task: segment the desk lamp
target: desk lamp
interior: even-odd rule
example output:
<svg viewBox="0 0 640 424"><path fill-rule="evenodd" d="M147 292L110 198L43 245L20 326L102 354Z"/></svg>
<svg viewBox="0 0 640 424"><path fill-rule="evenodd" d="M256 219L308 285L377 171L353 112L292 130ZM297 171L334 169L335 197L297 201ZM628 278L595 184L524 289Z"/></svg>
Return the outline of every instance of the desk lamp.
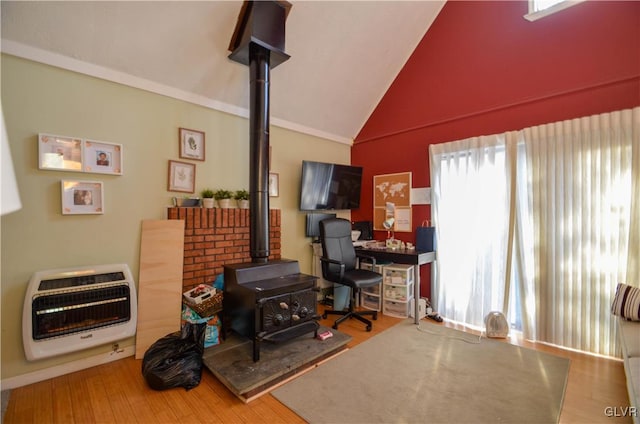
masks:
<svg viewBox="0 0 640 424"><path fill-rule="evenodd" d="M393 227L394 229L395 218L391 217L388 217L383 223L383 229L384 227L387 231L387 235L386 246L388 248L395 248L395 241Z"/></svg>

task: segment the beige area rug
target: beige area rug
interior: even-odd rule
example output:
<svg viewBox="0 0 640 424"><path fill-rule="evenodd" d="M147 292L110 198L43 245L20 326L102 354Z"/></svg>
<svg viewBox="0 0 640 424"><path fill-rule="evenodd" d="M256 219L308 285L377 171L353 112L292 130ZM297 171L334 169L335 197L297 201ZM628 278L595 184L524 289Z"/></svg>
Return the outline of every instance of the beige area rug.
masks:
<svg viewBox="0 0 640 424"><path fill-rule="evenodd" d="M427 323L417 326L409 319L364 342L313 370L273 391L275 397L310 423L558 423L569 369L568 359L486 338L479 340L477 336Z"/></svg>

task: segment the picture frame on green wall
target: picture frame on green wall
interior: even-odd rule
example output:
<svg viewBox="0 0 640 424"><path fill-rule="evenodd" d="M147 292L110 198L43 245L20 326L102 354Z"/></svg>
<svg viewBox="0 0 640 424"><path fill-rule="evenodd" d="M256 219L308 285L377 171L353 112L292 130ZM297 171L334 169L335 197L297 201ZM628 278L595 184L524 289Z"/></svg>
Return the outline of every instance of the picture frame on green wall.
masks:
<svg viewBox="0 0 640 424"><path fill-rule="evenodd" d="M38 161L38 168L44 170L58 170L78 172L82 172L82 154L83 144L82 139L71 137L40 133L38 136L38 150L39 154Z"/></svg>
<svg viewBox="0 0 640 424"><path fill-rule="evenodd" d="M103 183L99 181L63 180L61 182L61 192L62 214L65 215L91 214L104 214L104 200Z"/></svg>
<svg viewBox="0 0 640 424"><path fill-rule="evenodd" d="M191 193L195 193L195 180L196 164L184 162L179 161L169 160L168 165L168 191Z"/></svg>
<svg viewBox="0 0 640 424"><path fill-rule="evenodd" d="M184 128L179 128L179 158L186 159L204 161L205 159L205 133L201 131Z"/></svg>
<svg viewBox="0 0 640 424"><path fill-rule="evenodd" d="M97 173L119 175L123 175L123 146L119 144L90 140L84 140L83 158L84 158L84 172Z"/></svg>

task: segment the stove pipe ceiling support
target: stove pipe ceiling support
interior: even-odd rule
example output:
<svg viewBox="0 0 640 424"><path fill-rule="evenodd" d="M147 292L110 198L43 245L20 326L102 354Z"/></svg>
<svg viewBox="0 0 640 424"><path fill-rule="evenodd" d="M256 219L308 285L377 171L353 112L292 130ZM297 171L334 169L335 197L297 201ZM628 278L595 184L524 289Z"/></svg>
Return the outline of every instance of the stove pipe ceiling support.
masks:
<svg viewBox="0 0 640 424"><path fill-rule="evenodd" d="M270 111L269 107L270 69L289 59L288 55L284 53L285 35L285 21L291 6L287 1L244 1L229 48L231 52L230 59L250 67L250 163L250 253L253 263L267 263L269 255L269 197L268 188L269 166L269 123Z"/></svg>

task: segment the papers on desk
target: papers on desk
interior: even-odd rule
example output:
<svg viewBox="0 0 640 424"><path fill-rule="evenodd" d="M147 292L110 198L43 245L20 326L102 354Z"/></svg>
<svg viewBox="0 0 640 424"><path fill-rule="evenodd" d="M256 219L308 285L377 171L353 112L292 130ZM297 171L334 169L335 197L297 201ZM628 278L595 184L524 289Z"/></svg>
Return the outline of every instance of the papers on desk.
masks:
<svg viewBox="0 0 640 424"><path fill-rule="evenodd" d="M370 249L374 249L379 248L383 249L386 247L384 241L368 240L360 240L362 241L357 241L353 243L354 247L360 247Z"/></svg>

